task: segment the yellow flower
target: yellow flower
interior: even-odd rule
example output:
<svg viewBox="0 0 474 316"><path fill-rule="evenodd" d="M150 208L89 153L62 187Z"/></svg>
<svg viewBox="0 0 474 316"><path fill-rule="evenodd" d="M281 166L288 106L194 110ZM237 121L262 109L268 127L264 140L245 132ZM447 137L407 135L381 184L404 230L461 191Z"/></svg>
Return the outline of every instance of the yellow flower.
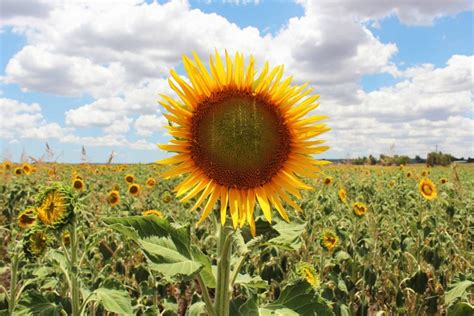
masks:
<svg viewBox="0 0 474 316"><path fill-rule="evenodd" d="M437 192L435 184L430 180L426 178L423 178L419 183L419 191L422 196L427 200L432 200L436 198L437 196Z"/></svg>
<svg viewBox="0 0 474 316"><path fill-rule="evenodd" d="M154 178L150 177L151 178L148 178L146 182L146 186L150 188L154 186L156 184L156 180Z"/></svg>
<svg viewBox="0 0 474 316"><path fill-rule="evenodd" d="M340 188L342 189L339 189L338 193L339 199L342 201L340 202L346 203L347 201L347 193L345 189L344 188Z"/></svg>
<svg viewBox="0 0 474 316"><path fill-rule="evenodd" d="M143 212L143 216L149 216L154 215L159 217L160 218L164 218L163 214L161 214L163 213L157 210L153 209L152 210L148 210Z"/></svg>
<svg viewBox="0 0 474 316"><path fill-rule="evenodd" d="M430 173L430 171L428 170L423 170L421 174L422 177L425 177L429 175Z"/></svg>
<svg viewBox="0 0 474 316"><path fill-rule="evenodd" d="M408 178L411 178L413 175L414 174L410 171L409 170L406 174L407 179Z"/></svg>
<svg viewBox="0 0 474 316"><path fill-rule="evenodd" d="M301 278L305 279L313 288L318 288L320 284L319 278L314 267L308 263L304 262L301 262L297 264L297 271Z"/></svg>
<svg viewBox="0 0 474 316"><path fill-rule="evenodd" d="M323 248L329 251L331 251L335 248L339 241L339 239L335 232L334 232L330 230L325 230L322 234L320 243Z"/></svg>
<svg viewBox="0 0 474 316"><path fill-rule="evenodd" d="M120 202L120 195L119 191L114 190L110 192L109 193L107 199L108 203L113 207L119 204Z"/></svg>
<svg viewBox="0 0 474 316"><path fill-rule="evenodd" d="M23 173L27 175L31 174L32 170L32 166L30 164L26 163L25 162L22 166Z"/></svg>
<svg viewBox="0 0 474 316"><path fill-rule="evenodd" d="M78 191L82 191L84 189L85 185L83 180L79 178L76 178L73 182L73 188Z"/></svg>
<svg viewBox="0 0 474 316"><path fill-rule="evenodd" d="M131 174L127 174L125 177L125 181L130 184L134 183L135 179L135 177Z"/></svg>
<svg viewBox="0 0 474 316"><path fill-rule="evenodd" d="M361 202L357 202L353 204L352 208L356 216L361 217L368 211L368 207L363 203Z"/></svg>
<svg viewBox="0 0 474 316"><path fill-rule="evenodd" d="M392 188L394 187L396 183L395 180L391 180L389 183L389 187Z"/></svg>
<svg viewBox="0 0 474 316"><path fill-rule="evenodd" d="M49 239L47 234L41 230L31 229L24 234L23 249L27 258L31 260L37 258L44 253L48 245L48 241Z"/></svg>
<svg viewBox="0 0 474 316"><path fill-rule="evenodd" d="M38 214L38 218L44 225L58 227L64 226L72 220L73 212L73 208L71 204L71 193L64 187L59 184L48 188L40 194L39 203L40 205L37 210Z"/></svg>
<svg viewBox="0 0 474 316"><path fill-rule="evenodd" d="M312 139L330 129L324 124L315 124L327 117L319 115L305 116L320 105L316 101L320 95L308 96L312 89L306 89L306 84L301 86L291 85L292 77L282 80L283 65L270 70L267 62L260 74L256 75L254 57L246 66L242 54L236 53L234 62L226 52L224 63L218 53L210 58L210 72L195 53L194 60L183 56L184 67L189 77L189 84L175 72L171 70L170 87L179 95L180 101L164 95L160 103L168 112L165 116L171 123L167 128L174 139L168 144L159 146L163 149L177 154L158 163L177 165L162 175L167 178L188 174L175 190L183 203L196 196L197 200L192 210L205 203L198 224L206 219L219 199L221 224L225 224L228 205L234 229L249 223L252 234L256 234L254 211L257 202L260 206L266 219L271 222L273 205L283 219L290 221L282 202L300 211L300 208L287 193L288 192L299 198L301 189L313 189L299 179L297 174L315 178L320 166L328 162L315 160L312 155L326 151L329 147L319 145L324 141Z"/></svg>
<svg viewBox="0 0 474 316"><path fill-rule="evenodd" d="M18 176L19 176L23 174L23 169L19 167L17 167L16 169L15 167L14 174Z"/></svg>
<svg viewBox="0 0 474 316"><path fill-rule="evenodd" d="M115 184L112 185L112 190L115 191L120 191L120 186L119 185L115 183Z"/></svg>
<svg viewBox="0 0 474 316"><path fill-rule="evenodd" d="M325 176L323 183L324 181L324 184L328 186L332 184L333 182L333 177L329 176L327 176L326 178Z"/></svg>
<svg viewBox="0 0 474 316"><path fill-rule="evenodd" d="M141 192L141 188L139 184L133 183L135 184L131 184L128 189L128 193L132 195L133 196L139 196Z"/></svg>
<svg viewBox="0 0 474 316"><path fill-rule="evenodd" d="M3 168L7 171L11 170L13 166L13 165L10 161L6 160L8 161L4 161L3 164Z"/></svg>
<svg viewBox="0 0 474 316"><path fill-rule="evenodd" d="M442 184L446 184L448 181L448 179L444 177L441 177L440 180L441 185Z"/></svg>
<svg viewBox="0 0 474 316"><path fill-rule="evenodd" d="M33 225L36 221L37 213L35 209L33 208L28 208L19 214L17 219L19 227L22 229L24 229Z"/></svg>

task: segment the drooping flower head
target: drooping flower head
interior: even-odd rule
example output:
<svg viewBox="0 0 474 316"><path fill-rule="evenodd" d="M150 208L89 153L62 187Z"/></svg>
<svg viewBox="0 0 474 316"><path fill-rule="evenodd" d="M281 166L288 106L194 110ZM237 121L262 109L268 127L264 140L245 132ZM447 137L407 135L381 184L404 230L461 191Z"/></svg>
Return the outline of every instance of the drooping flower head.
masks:
<svg viewBox="0 0 474 316"><path fill-rule="evenodd" d="M347 193L345 189L344 188L340 188L338 192L338 196L341 202L346 203L347 201Z"/></svg>
<svg viewBox="0 0 474 316"><path fill-rule="evenodd" d="M435 184L429 179L427 178L423 178L419 183L419 191L422 196L427 200L432 200L436 198L437 196L437 192Z"/></svg>
<svg viewBox="0 0 474 316"><path fill-rule="evenodd" d="M150 216L154 215L160 218L164 218L164 215L162 214L163 213L157 210L154 209L150 210L144 211L142 215L145 216Z"/></svg>
<svg viewBox="0 0 474 316"><path fill-rule="evenodd" d="M27 208L18 215L17 221L20 228L23 229L27 228L35 224L36 222L37 217L37 213L35 209L33 208Z"/></svg>
<svg viewBox="0 0 474 316"><path fill-rule="evenodd" d="M299 262L296 267L297 272L301 278L305 280L314 288L318 288L320 284L320 281L315 269L312 265L306 262Z"/></svg>
<svg viewBox="0 0 474 316"><path fill-rule="evenodd" d="M37 211L39 220L42 224L56 229L60 229L70 223L74 216L73 194L70 187L55 182L54 184L46 188L39 194L37 199L38 205Z"/></svg>
<svg viewBox="0 0 474 316"><path fill-rule="evenodd" d="M31 228L25 233L23 237L23 250L27 258L31 260L37 259L39 257L44 253L47 248L50 238L46 232L40 229Z"/></svg>
<svg viewBox="0 0 474 316"><path fill-rule="evenodd" d="M285 221L289 219L282 202L298 210L300 209L287 192L301 199L299 189L312 189L298 178L297 174L315 178L319 166L328 162L315 160L311 155L325 152L329 147L319 145L324 141L312 139L329 129L325 124L315 124L327 117L319 115L305 116L320 105L316 101L320 95L309 96L311 89L306 86L291 85L292 77L282 80L283 65L270 70L267 62L260 74L256 74L254 57L246 65L242 54L236 53L234 61L226 52L224 62L218 53L209 59L210 72L195 53L194 60L183 56L184 67L188 75L189 83L172 70L169 82L171 87L179 96L179 101L163 94L161 104L168 112L166 116L170 122L169 133L174 137L169 144L159 146L163 149L178 154L159 163L176 164L174 168L162 175L167 178L184 174L189 174L176 188L177 196L183 196L181 201L186 201L194 197L198 197L193 209L204 203L202 214L198 224L204 221L219 199L221 207L221 222L225 223L228 205L234 228L248 224L255 235L254 210L257 202L260 206L266 219L271 223L273 206Z"/></svg>

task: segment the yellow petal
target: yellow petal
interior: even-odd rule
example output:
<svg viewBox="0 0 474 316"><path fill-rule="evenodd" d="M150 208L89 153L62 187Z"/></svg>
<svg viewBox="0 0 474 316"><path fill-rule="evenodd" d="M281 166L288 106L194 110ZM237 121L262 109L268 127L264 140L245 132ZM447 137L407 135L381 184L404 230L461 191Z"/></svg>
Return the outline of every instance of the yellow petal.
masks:
<svg viewBox="0 0 474 316"><path fill-rule="evenodd" d="M222 226L224 226L226 221L227 212L227 208L229 197L228 191L227 187L223 186L221 190L221 206L220 210L221 218L221 222Z"/></svg>
<svg viewBox="0 0 474 316"><path fill-rule="evenodd" d="M255 191L259 204L261 207L265 217L270 224L272 221L271 209L264 191L262 188L256 188Z"/></svg>
<svg viewBox="0 0 474 316"><path fill-rule="evenodd" d="M220 194L220 190L218 190L215 186L217 185L214 185L212 191L212 193L208 201L205 206L203 211L201 217L197 223L197 225L200 225L208 216L216 202Z"/></svg>

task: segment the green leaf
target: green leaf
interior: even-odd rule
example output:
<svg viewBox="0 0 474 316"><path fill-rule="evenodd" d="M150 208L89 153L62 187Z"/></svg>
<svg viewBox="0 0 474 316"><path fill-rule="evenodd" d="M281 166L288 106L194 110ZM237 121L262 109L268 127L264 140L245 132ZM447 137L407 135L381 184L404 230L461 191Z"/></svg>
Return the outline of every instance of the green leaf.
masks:
<svg viewBox="0 0 474 316"><path fill-rule="evenodd" d="M16 309L14 315L23 316L29 315L42 316L52 316L61 315L62 307L61 305L57 305L51 302L44 297L39 293L35 291L28 291L22 295L22 299Z"/></svg>
<svg viewBox="0 0 474 316"><path fill-rule="evenodd" d="M206 314L206 306L204 302L197 302L193 304L190 307L187 315L190 316L201 316Z"/></svg>
<svg viewBox="0 0 474 316"><path fill-rule="evenodd" d="M278 232L279 236L273 238L268 241L268 243L273 245L287 248L289 247L298 250L302 243L300 236L306 229L306 222L299 220L293 220L289 223L282 221L277 222L277 224L271 227Z"/></svg>
<svg viewBox="0 0 474 316"><path fill-rule="evenodd" d="M455 284L454 285L450 290L445 293L445 301L446 305L450 305L451 304L459 298L461 298L465 297L467 293L467 289L474 285L474 282L468 280L464 280Z"/></svg>
<svg viewBox="0 0 474 316"><path fill-rule="evenodd" d="M458 302L448 309L448 315L451 316L456 316L473 315L474 313L474 307L470 304L466 302Z"/></svg>
<svg viewBox="0 0 474 316"><path fill-rule="evenodd" d="M330 307L324 299L316 295L312 287L306 281L298 281L297 283L286 286L282 291L278 299L272 303L264 306L260 309L261 315L280 315L282 310L289 312L283 315L292 315L290 311L303 315L334 315ZM273 311L275 314L268 313Z"/></svg>
<svg viewBox="0 0 474 316"><path fill-rule="evenodd" d="M127 291L113 289L103 288L97 288L94 292L98 301L100 301L106 310L110 312L116 313L120 315L133 315L133 309L132 311L131 301Z"/></svg>
<svg viewBox="0 0 474 316"><path fill-rule="evenodd" d="M243 285L249 288L255 288L266 289L267 287L267 282L265 281L259 276L252 277L248 274L238 274L235 283L238 284Z"/></svg>
<svg viewBox="0 0 474 316"><path fill-rule="evenodd" d="M216 280L212 270L212 266L209 257L204 254L198 247L192 246L191 251L193 259L202 264L202 270L199 272L205 284L208 288L216 288Z"/></svg>
<svg viewBox="0 0 474 316"><path fill-rule="evenodd" d="M241 305L239 309L239 314L242 315L255 316L259 316L259 312L257 303L255 297L256 296L254 296L250 298Z"/></svg>

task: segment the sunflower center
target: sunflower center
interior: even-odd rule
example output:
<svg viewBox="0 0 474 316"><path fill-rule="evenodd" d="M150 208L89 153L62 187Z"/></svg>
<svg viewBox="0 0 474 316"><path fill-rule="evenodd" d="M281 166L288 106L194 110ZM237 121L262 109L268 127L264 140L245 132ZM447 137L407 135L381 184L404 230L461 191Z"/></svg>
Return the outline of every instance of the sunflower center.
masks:
<svg viewBox="0 0 474 316"><path fill-rule="evenodd" d="M254 96L247 92L225 91L213 95L199 104L193 116L192 123L192 133L193 141L191 147L192 157L197 166L203 170L207 176L222 185L239 188L253 188L267 183L281 168L288 157L290 142L290 134L278 110L266 100L258 96Z"/></svg>
<svg viewBox="0 0 474 316"><path fill-rule="evenodd" d="M422 191L427 195L431 195L433 191L432 190L431 186L428 184L423 184L422 187Z"/></svg>

